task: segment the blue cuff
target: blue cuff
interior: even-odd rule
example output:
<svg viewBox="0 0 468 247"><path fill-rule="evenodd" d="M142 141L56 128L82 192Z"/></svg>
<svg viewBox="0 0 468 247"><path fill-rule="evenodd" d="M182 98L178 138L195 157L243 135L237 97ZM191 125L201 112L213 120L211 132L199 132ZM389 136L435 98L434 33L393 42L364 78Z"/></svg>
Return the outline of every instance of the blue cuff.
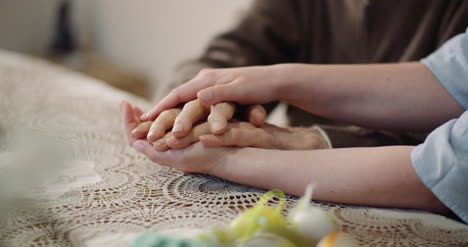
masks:
<svg viewBox="0 0 468 247"><path fill-rule="evenodd" d="M464 33L456 36L451 39L436 51L420 61L424 64L428 67L438 80L446 89L449 93L465 110L468 109L468 30Z"/></svg>
<svg viewBox="0 0 468 247"><path fill-rule="evenodd" d="M428 136L425 142L414 149L411 154L411 159L416 172L424 184L433 192L435 196L466 223L468 223L468 111L465 111L463 115L458 119L454 119L439 127Z"/></svg>

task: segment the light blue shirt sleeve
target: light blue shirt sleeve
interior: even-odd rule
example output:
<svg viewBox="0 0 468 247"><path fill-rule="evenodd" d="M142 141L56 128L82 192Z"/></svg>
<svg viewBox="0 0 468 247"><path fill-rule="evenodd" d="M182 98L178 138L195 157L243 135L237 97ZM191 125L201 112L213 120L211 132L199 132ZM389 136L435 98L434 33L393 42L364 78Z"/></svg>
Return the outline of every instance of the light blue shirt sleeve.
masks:
<svg viewBox="0 0 468 247"><path fill-rule="evenodd" d="M466 110L468 107L468 28L465 33L457 35L448 41L439 49L425 58L420 61L427 66L439 81L456 101Z"/></svg>
<svg viewBox="0 0 468 247"><path fill-rule="evenodd" d="M424 184L433 192L435 196L465 222L468 223L468 110L468 28L466 32L456 36L447 42L439 49L420 61L427 66L449 93L466 111L457 119L454 119L442 125L432 132L427 138L424 143L416 147L411 154L411 159L416 172Z"/></svg>
<svg viewBox="0 0 468 247"><path fill-rule="evenodd" d="M449 121L432 132L427 138L425 142L414 149L411 154L411 159L416 172L426 186L434 193L436 197L464 221L468 224L468 111L466 111L460 118Z"/></svg>

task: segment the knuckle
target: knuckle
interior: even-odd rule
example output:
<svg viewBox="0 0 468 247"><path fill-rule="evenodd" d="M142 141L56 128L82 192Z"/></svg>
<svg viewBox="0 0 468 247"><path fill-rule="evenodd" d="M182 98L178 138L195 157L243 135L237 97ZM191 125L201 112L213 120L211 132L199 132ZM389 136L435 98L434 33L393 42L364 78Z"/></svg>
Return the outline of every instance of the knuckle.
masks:
<svg viewBox="0 0 468 247"><path fill-rule="evenodd" d="M254 129L261 130L259 129L254 127L251 123L247 122L240 122L239 125L240 128L245 129Z"/></svg>
<svg viewBox="0 0 468 247"><path fill-rule="evenodd" d="M205 68L201 70L200 70L198 74L201 78L203 78L211 76L215 70L211 68Z"/></svg>
<svg viewBox="0 0 468 247"><path fill-rule="evenodd" d="M154 130L158 128L165 123L167 118L166 118L163 116L159 116L153 123L150 129L153 130Z"/></svg>
<svg viewBox="0 0 468 247"><path fill-rule="evenodd" d="M191 111L189 112L197 110L201 107L200 106L199 101L198 100L194 100L189 102L184 105L184 110L187 111Z"/></svg>
<svg viewBox="0 0 468 247"><path fill-rule="evenodd" d="M180 87L176 87L178 88L173 89L169 95L168 96L169 99L172 99L169 101L177 102L177 104L180 103L184 102L183 98L183 92L184 90Z"/></svg>
<svg viewBox="0 0 468 247"><path fill-rule="evenodd" d="M266 133L263 129L258 128L254 128L253 133L251 133L255 136L259 137L263 137Z"/></svg>
<svg viewBox="0 0 468 247"><path fill-rule="evenodd" d="M228 137L230 142L234 143L238 143L242 138L241 139L242 131L243 130L236 128L235 129L231 129L230 133Z"/></svg>
<svg viewBox="0 0 468 247"><path fill-rule="evenodd" d="M215 99L216 97L218 98L223 99L230 95L230 92L227 92L225 87L217 87L219 88L214 88L214 90L213 90L215 93Z"/></svg>
<svg viewBox="0 0 468 247"><path fill-rule="evenodd" d="M184 106L184 108L192 108L198 105L197 102L198 104L197 100L195 100L187 102Z"/></svg>
<svg viewBox="0 0 468 247"><path fill-rule="evenodd" d="M181 140L173 138L168 138L170 139L166 140L167 141L167 145L172 148L177 149L179 149L183 147L183 142Z"/></svg>
<svg viewBox="0 0 468 247"><path fill-rule="evenodd" d="M162 112L159 116L157 120L159 120L167 118L171 116L171 114L169 110L166 110Z"/></svg>
<svg viewBox="0 0 468 247"><path fill-rule="evenodd" d="M170 94L175 95L181 94L180 93L180 89L181 88L177 87L173 89L172 89L170 93Z"/></svg>
<svg viewBox="0 0 468 247"><path fill-rule="evenodd" d="M215 69L207 68L206 69L202 69L198 74L197 76L199 80L211 82L216 81L216 79L219 75L219 69Z"/></svg>
<svg viewBox="0 0 468 247"><path fill-rule="evenodd" d="M208 116L208 119L207 117L208 122L212 122L217 120L221 120L221 116L217 113L213 112Z"/></svg>
<svg viewBox="0 0 468 247"><path fill-rule="evenodd" d="M198 141L199 137L199 136L209 134L211 133L210 129L210 125L209 122L204 122L204 123L196 125L190 132L187 136L187 138L189 138L191 142L195 142Z"/></svg>
<svg viewBox="0 0 468 247"><path fill-rule="evenodd" d="M220 115L229 115L229 114L234 112L235 108L235 105L231 103L223 102L221 103L219 103L213 106L211 111Z"/></svg>
<svg viewBox="0 0 468 247"><path fill-rule="evenodd" d="M173 118L177 117L179 111L177 110L179 109L168 109L170 110L166 110L166 117L169 118Z"/></svg>

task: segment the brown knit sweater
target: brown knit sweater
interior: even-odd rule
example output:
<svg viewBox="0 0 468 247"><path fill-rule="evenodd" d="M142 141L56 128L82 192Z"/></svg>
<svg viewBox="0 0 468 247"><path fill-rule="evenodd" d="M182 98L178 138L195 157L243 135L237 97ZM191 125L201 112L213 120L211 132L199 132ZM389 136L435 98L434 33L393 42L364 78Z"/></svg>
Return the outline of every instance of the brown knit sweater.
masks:
<svg viewBox="0 0 468 247"><path fill-rule="evenodd" d="M468 1L462 0L256 0L248 11L235 27L214 38L208 45L202 56L194 60L188 61L179 66L168 89L171 89L190 79L202 68L208 67L215 68L288 63L341 64L366 63L382 63L412 61L417 61L434 51L452 36L464 32L468 25ZM371 130L329 121L305 112L295 107L288 106L288 117L292 126L319 124L325 129L335 147L392 145L397 144L416 144L421 142L425 135L405 133L392 133L376 130ZM271 103L267 108L272 108ZM167 93L167 88L163 93Z"/></svg>

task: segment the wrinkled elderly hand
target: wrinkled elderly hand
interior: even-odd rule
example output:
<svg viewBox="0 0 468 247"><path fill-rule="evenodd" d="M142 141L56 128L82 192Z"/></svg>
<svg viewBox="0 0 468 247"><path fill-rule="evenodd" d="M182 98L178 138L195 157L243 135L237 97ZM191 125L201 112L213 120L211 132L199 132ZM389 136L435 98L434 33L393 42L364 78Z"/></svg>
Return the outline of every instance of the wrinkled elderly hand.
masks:
<svg viewBox="0 0 468 247"><path fill-rule="evenodd" d="M238 122L236 123L230 123L226 132L221 135L216 135L210 134L199 136L200 142L209 147L233 146L246 147L254 147L266 149L289 150L302 150L325 149L331 148L323 135L317 128L313 127L308 128L290 127L285 128L266 123L259 127L257 127L247 122Z"/></svg>
<svg viewBox="0 0 468 247"><path fill-rule="evenodd" d="M231 103L221 103L211 106L202 105L198 99L195 99L185 104L182 109L178 108L174 108L164 111L153 121L148 121L142 122L132 131L132 135L136 138L142 138L147 137L147 140L151 143L155 142L161 138L166 134L166 131L172 128L172 135L177 138L181 138L187 136L190 132L194 123L201 121L207 120L212 134L222 134L226 129L228 120L232 118L237 107ZM263 107L259 105L252 105L247 108L245 118L250 122L257 126L259 126L263 124L266 117L266 113Z"/></svg>
<svg viewBox="0 0 468 247"><path fill-rule="evenodd" d="M231 121L227 125L225 132L220 135L215 135L210 132L210 124L206 122L199 124L190 130L188 134L181 138L175 136L173 132L169 132L159 139L153 144L155 150L162 152L171 149L182 149L194 143L199 141L208 147L234 146L243 147L254 147L268 149L296 150L324 149L329 147L327 142L320 132L315 128L282 128L269 124L264 124L259 128L248 122ZM133 145L136 140L146 140L145 136L135 137L132 133L136 126L141 125L139 117L142 111L123 101L121 108L123 115L125 128L130 145Z"/></svg>
<svg viewBox="0 0 468 247"><path fill-rule="evenodd" d="M140 140L147 140L152 143L169 134L173 137L180 139L194 133L192 127L193 123L196 122L199 117L193 115L199 114L191 110L184 113L184 111L176 108L169 110L168 114L163 114L155 121L142 122L140 118L143 113L141 109L137 107L135 107L124 101L120 106L126 134L129 144L132 146L135 141ZM210 126L216 121L224 121L226 126L223 129L224 132L227 126L227 121L231 118L235 106L231 104L219 104L213 107L207 122L205 121L203 134L207 134L212 133ZM262 106L258 105L254 105L249 107L246 112L246 117L249 121L258 125L262 125L266 117L266 113ZM187 124L191 128L182 135L180 132L173 131L167 134L166 131L171 128L173 123L179 121L179 120ZM204 107L199 105L197 100L195 100L190 102L189 109L199 108ZM201 128L199 126L196 131Z"/></svg>
<svg viewBox="0 0 468 247"><path fill-rule="evenodd" d="M182 138L177 138L171 132L167 133L164 137L154 143L154 148L158 151L165 151L171 149L181 149L199 141L208 147L236 146L237 147L253 147L266 149L289 150L301 150L324 149L330 148L327 142L320 132L315 128L283 128L268 124L264 124L259 128L248 122L230 121L227 126L226 132L220 135L211 134L209 124L205 122L194 127L188 135Z"/></svg>

